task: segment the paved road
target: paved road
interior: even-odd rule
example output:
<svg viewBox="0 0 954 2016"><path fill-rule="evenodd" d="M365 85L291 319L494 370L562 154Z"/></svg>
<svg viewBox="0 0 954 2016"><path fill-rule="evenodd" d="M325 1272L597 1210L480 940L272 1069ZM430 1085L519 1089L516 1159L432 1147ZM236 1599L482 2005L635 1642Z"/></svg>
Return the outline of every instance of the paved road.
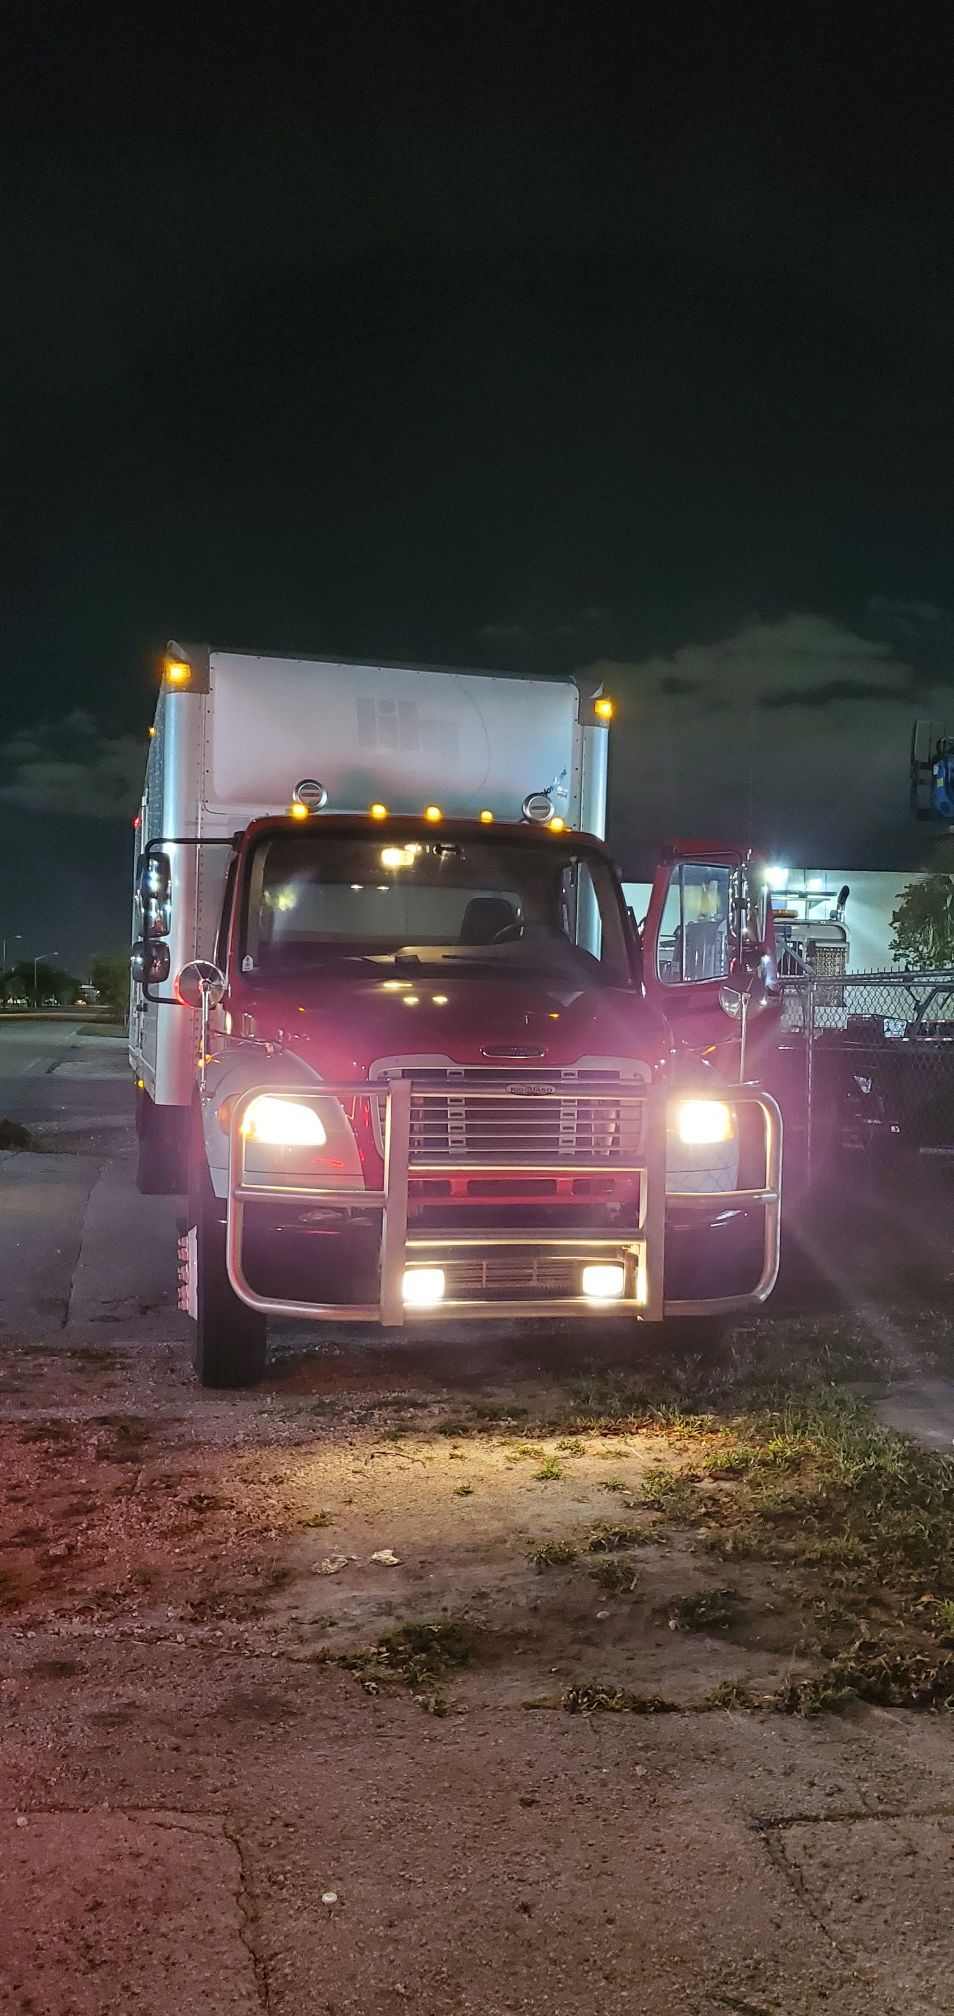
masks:
<svg viewBox="0 0 954 2016"><path fill-rule="evenodd" d="M135 1190L132 1088L124 1040L89 1032L72 1023L25 1019L0 1023L0 1115L27 1127L35 1147L30 1152L0 1151L0 1336L37 1341L68 1328L77 1338L101 1335L119 1324L145 1342L157 1333L178 1335L183 1326L175 1307L176 1200L140 1198Z"/></svg>

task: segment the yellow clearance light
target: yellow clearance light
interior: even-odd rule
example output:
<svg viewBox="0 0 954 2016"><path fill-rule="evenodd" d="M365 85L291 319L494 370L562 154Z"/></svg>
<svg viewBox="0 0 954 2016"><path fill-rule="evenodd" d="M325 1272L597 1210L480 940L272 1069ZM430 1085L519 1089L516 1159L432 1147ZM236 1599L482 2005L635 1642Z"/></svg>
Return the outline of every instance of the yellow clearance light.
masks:
<svg viewBox="0 0 954 2016"><path fill-rule="evenodd" d="M484 808L480 812L479 817L480 823L487 824L493 823L494 819L494 814L492 810Z"/></svg>
<svg viewBox="0 0 954 2016"><path fill-rule="evenodd" d="M443 816L441 808L433 803L424 808L424 816L427 821L431 823L437 823L441 820Z"/></svg>
<svg viewBox="0 0 954 2016"><path fill-rule="evenodd" d="M294 820L299 821L306 820L309 816L309 807L298 801L293 801L289 807L289 814Z"/></svg>
<svg viewBox="0 0 954 2016"><path fill-rule="evenodd" d="M381 821L388 817L388 809L383 803L375 802L369 808L369 816L376 821Z"/></svg>
<svg viewBox="0 0 954 2016"><path fill-rule="evenodd" d="M614 701L608 696L601 696L595 700L594 711L597 717L603 721L608 722L612 720L614 713Z"/></svg>
<svg viewBox="0 0 954 2016"><path fill-rule="evenodd" d="M152 724L149 728L148 733L150 739L155 738L157 731L155 726Z"/></svg>
<svg viewBox="0 0 954 2016"><path fill-rule="evenodd" d="M192 668L187 660L170 657L166 657L164 664L165 674L170 683L180 685L188 682L192 673Z"/></svg>
<svg viewBox="0 0 954 2016"><path fill-rule="evenodd" d="M560 815L555 815L547 822L549 830L556 833L563 833L566 829L566 822Z"/></svg>

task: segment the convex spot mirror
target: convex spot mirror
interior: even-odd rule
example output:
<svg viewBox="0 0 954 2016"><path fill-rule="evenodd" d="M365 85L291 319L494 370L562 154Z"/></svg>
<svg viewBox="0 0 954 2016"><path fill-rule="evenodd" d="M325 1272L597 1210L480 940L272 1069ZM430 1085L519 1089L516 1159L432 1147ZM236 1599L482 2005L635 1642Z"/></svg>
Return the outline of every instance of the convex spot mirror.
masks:
<svg viewBox="0 0 954 2016"><path fill-rule="evenodd" d="M193 1009L201 1008L204 998L211 1008L217 1007L223 999L227 986L226 977L212 961L195 960L185 965L176 976L174 990L177 999L181 1004Z"/></svg>
<svg viewBox="0 0 954 2016"><path fill-rule="evenodd" d="M171 893L171 865L168 855L162 852L148 852L140 859L137 875L137 893L141 907L145 909L151 902L166 903Z"/></svg>
<svg viewBox="0 0 954 2016"><path fill-rule="evenodd" d="M138 940L133 944L131 956L131 971L134 982L141 986L160 984L168 979L171 964L169 946L161 941L148 941Z"/></svg>

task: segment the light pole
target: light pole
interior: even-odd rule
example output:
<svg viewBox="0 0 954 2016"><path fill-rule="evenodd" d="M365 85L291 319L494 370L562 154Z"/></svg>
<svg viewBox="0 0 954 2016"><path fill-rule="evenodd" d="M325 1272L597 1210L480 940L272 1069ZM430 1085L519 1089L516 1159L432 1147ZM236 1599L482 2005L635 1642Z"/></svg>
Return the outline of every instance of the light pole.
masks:
<svg viewBox="0 0 954 2016"><path fill-rule="evenodd" d="M34 969L33 1000L35 1009L39 1008L38 993L37 970L39 964L42 959L48 959L60 956L55 952L49 952L42 955L38 955L33 959Z"/></svg>
<svg viewBox="0 0 954 2016"><path fill-rule="evenodd" d="M5 935L0 942L2 945L2 966L0 966L0 975L6 972L7 964L7 951L8 939ZM14 944L21 942L22 934L12 934L9 942Z"/></svg>

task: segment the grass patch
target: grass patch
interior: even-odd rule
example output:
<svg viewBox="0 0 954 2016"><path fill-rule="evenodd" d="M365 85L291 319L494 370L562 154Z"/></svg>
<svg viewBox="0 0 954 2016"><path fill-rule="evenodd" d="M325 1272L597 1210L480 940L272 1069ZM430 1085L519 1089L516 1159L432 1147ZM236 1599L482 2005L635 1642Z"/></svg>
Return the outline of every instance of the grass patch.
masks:
<svg viewBox="0 0 954 2016"><path fill-rule="evenodd" d="M830 1710L840 1710L855 1703L950 1710L954 1705L954 1655L938 1660L919 1653L859 1640L846 1653L832 1660L823 1673L807 1680L789 1682L774 1695L769 1704L785 1713L812 1716Z"/></svg>
<svg viewBox="0 0 954 2016"><path fill-rule="evenodd" d="M557 1481L561 1480L565 1474L556 1456L550 1455L545 1457L534 1475L534 1481L542 1482Z"/></svg>
<svg viewBox="0 0 954 2016"><path fill-rule="evenodd" d="M634 1563L616 1554L593 1562L589 1572L598 1585L609 1595L621 1595L632 1594L637 1587L638 1573Z"/></svg>
<svg viewBox="0 0 954 2016"><path fill-rule="evenodd" d="M571 1540L549 1540L530 1552L529 1559L539 1573L570 1564L577 1558L577 1548Z"/></svg>
<svg viewBox="0 0 954 2016"><path fill-rule="evenodd" d="M468 1482L463 1482L454 1488L454 1495L462 1497L467 1497L474 1494L474 1487L472 1483Z"/></svg>
<svg viewBox="0 0 954 2016"><path fill-rule="evenodd" d="M703 1591L673 1599L659 1607L672 1627L694 1632L730 1629L737 1620L739 1609L739 1596L730 1587Z"/></svg>
<svg viewBox="0 0 954 2016"><path fill-rule="evenodd" d="M562 1454L575 1458L582 1458L587 1454L586 1443L579 1437L561 1437L557 1445L558 1449Z"/></svg>
<svg viewBox="0 0 954 2016"><path fill-rule="evenodd" d="M661 1696L639 1694L623 1688L594 1685L576 1685L565 1690L560 1703L569 1713L590 1714L597 1712L648 1715L675 1712L679 1712L678 1705Z"/></svg>
<svg viewBox="0 0 954 2016"><path fill-rule="evenodd" d="M366 1691L376 1691L380 1683L400 1683L423 1699L423 1704L431 1713L442 1715L449 1712L448 1705L436 1691L437 1683L473 1662L476 1655L476 1641L473 1634L461 1621L452 1619L433 1622L408 1622L380 1638L373 1646L357 1653L332 1653L325 1656L360 1678Z"/></svg>
<svg viewBox="0 0 954 2016"><path fill-rule="evenodd" d="M436 1431L439 1435L454 1439L465 1437L471 1432L471 1424L456 1417L448 1417L436 1424Z"/></svg>

